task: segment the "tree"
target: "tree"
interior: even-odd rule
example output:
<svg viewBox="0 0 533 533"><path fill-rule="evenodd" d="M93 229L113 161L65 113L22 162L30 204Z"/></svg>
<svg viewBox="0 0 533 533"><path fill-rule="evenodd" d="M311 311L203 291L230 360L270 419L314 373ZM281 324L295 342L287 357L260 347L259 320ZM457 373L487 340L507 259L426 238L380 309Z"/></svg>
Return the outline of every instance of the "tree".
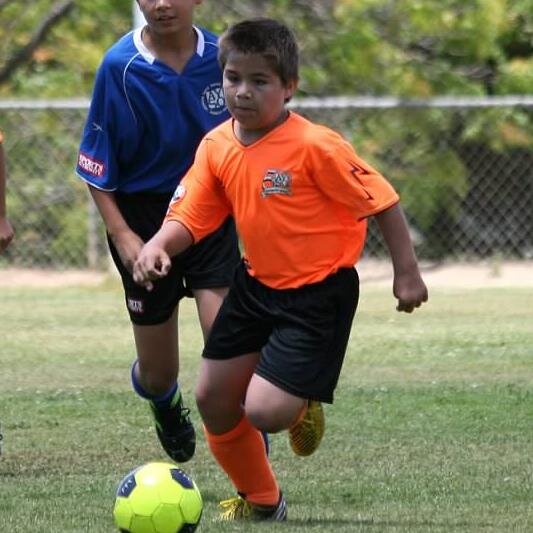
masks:
<svg viewBox="0 0 533 533"><path fill-rule="evenodd" d="M106 48L131 27L131 2L127 0L115 0L111 2L104 0L33 0L30 4L11 0L0 0L0 35L2 44L0 48L0 96L52 97L80 96L89 94L95 71Z"/></svg>
<svg viewBox="0 0 533 533"><path fill-rule="evenodd" d="M197 23L219 33L229 24L247 17L268 16L283 20L294 29L301 47L300 96L351 95L392 95L408 99L445 95L529 94L533 85L533 0L336 0L205 0L198 11ZM458 221L464 203L486 176L473 174L468 162L474 153L483 155L495 168L507 168L506 160L516 151L532 152L533 118L525 109L492 109L468 114L433 109L416 112L412 109L391 110L386 113L357 111L329 113L317 110L313 118L343 131L361 153L393 180L419 232L442 237L426 253L436 257L446 254L453 243L453 235L435 230L440 225L451 229ZM89 96L97 68L106 49L132 26L131 0L34 0L30 3L0 0L0 97L66 97ZM58 136L60 117L32 117L31 124L23 126L32 143L30 152L25 143L12 147L11 156L21 160L36 152L38 143L49 145ZM29 187L39 186L37 197L63 186L65 171L54 166L36 180L26 180L26 173L11 176ZM71 212L70 198L61 209L55 205L54 212L65 224L57 238L62 245L69 234L76 241L79 232L78 219ZM77 139L65 133L60 140L75 154ZM43 259L53 244L32 241L32 246L43 245ZM521 195L526 185L515 188ZM454 143L440 142L450 136Z"/></svg>
<svg viewBox="0 0 533 533"><path fill-rule="evenodd" d="M45 39L51 28L69 12L73 5L73 0L65 0L53 5L42 21L35 29L28 42L26 43L9 57L6 62L0 70L0 84L9 79L11 75L16 69L20 65L28 60ZM6 6L10 0L4 0L0 5L0 9Z"/></svg>
<svg viewBox="0 0 533 533"><path fill-rule="evenodd" d="M282 19L294 28L301 45L301 94L321 95L334 94L396 95L410 97L423 97L446 94L468 95L529 93L533 82L533 0L340 0L205 0L198 10L198 22L219 33L229 24L246 17L269 16ZM26 3L0 0L0 59L0 95L47 96L76 96L89 95L95 71L106 48L132 26L131 0L33 0L29 10Z"/></svg>

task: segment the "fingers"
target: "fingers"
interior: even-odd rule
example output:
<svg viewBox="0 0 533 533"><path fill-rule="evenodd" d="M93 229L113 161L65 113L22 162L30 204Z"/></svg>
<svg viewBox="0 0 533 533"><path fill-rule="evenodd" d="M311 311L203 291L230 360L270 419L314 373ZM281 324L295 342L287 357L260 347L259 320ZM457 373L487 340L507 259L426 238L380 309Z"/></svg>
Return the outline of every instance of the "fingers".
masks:
<svg viewBox="0 0 533 533"><path fill-rule="evenodd" d="M0 254L5 250L6 250L8 246L11 242L12 240L12 236L9 236L5 238L0 238Z"/></svg>
<svg viewBox="0 0 533 533"><path fill-rule="evenodd" d="M420 307L423 302L427 301L427 295L426 297L414 302L411 301L399 300L397 305L396 310L400 312L412 313L415 309L416 308Z"/></svg>
<svg viewBox="0 0 533 533"><path fill-rule="evenodd" d="M428 289L422 281L415 288L398 286L394 288L394 294L398 301L397 308L396 306L397 311L402 312L411 313L423 303L428 301Z"/></svg>
<svg viewBox="0 0 533 533"><path fill-rule="evenodd" d="M153 281L160 279L167 275L171 267L171 259L165 254L157 254L153 255L141 253L134 265L133 270L133 278L136 283L146 288L146 290L151 291L154 285Z"/></svg>
<svg viewBox="0 0 533 533"><path fill-rule="evenodd" d="M172 265L170 258L168 256L164 256L166 257L161 258L160 271L161 277L163 277L167 275Z"/></svg>
<svg viewBox="0 0 533 533"><path fill-rule="evenodd" d="M159 271L160 270L153 267L148 267L142 263L138 261L134 264L133 274L133 278L136 283L143 286L154 286L151 282L158 279L162 276Z"/></svg>
<svg viewBox="0 0 533 533"><path fill-rule="evenodd" d="M396 305L396 309L399 313L400 312L412 313L413 309L413 308L402 303L398 303L397 307Z"/></svg>
<svg viewBox="0 0 533 533"><path fill-rule="evenodd" d="M157 279L155 277L151 279L148 277L134 272L133 276L134 282L143 287L149 292L153 290L154 286L153 280Z"/></svg>

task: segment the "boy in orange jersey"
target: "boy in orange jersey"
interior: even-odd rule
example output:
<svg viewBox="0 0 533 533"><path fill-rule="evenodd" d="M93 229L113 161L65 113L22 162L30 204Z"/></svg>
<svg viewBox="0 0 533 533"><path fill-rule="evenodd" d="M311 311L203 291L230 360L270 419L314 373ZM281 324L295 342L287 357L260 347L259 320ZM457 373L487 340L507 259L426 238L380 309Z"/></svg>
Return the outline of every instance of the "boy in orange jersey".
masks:
<svg viewBox="0 0 533 533"><path fill-rule="evenodd" d="M143 248L134 266L134 280L149 288L152 281L166 275L172 257L217 228L229 213L233 215L246 252L204 348L196 397L209 448L234 485L239 496L223 502L222 519L284 520L287 515L286 505L266 453L260 431L273 432L289 429L294 450L306 454L317 447L323 429L319 402L332 403L358 299L359 285L355 265L364 245L367 217L375 216L390 252L394 268L393 292L398 301L397 310L410 313L427 299L428 293L421 276L397 193L378 172L358 157L351 146L336 133L285 109L298 83L298 49L292 33L285 26L268 18L243 21L228 29L220 39L219 61L223 69L223 85L227 104L233 118L208 133L201 142L193 166L175 194L162 228Z"/></svg>

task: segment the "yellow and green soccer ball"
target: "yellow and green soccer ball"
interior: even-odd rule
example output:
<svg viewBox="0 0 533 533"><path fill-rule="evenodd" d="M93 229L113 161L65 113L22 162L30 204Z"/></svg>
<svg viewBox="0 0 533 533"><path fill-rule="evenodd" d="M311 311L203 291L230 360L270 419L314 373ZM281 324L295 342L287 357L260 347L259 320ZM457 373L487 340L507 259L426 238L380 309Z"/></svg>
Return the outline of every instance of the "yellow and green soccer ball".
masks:
<svg viewBox="0 0 533 533"><path fill-rule="evenodd" d="M135 469L125 476L118 486L113 514L116 525L121 532L128 533L191 533L195 531L200 520L203 508L202 497L194 481L182 470L172 463L152 462Z"/></svg>

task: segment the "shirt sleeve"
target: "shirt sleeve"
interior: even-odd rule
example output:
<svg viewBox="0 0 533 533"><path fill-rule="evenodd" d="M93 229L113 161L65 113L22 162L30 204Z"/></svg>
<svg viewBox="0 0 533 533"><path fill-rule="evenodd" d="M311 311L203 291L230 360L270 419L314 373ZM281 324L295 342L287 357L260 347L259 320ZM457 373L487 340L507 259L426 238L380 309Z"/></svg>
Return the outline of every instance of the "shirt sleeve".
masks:
<svg viewBox="0 0 533 533"><path fill-rule="evenodd" d="M171 201L166 217L165 222L171 220L180 221L191 233L196 243L220 227L231 211L230 205L224 193L223 187L212 168L212 164L209 159L209 141L205 139L200 143L193 164L178 186Z"/></svg>
<svg viewBox="0 0 533 533"><path fill-rule="evenodd" d="M337 133L326 128L322 128L321 134L314 137L313 141L309 148L309 160L312 166L312 174L319 188L331 199L348 207L357 219L362 219L380 212L390 207L399 201L399 196L392 186L380 173L358 156L352 146Z"/></svg>
<svg viewBox="0 0 533 533"><path fill-rule="evenodd" d="M115 100L117 89L110 67L104 60L96 75L92 98L81 140L78 156L76 170L77 174L85 181L96 188L107 191L114 191L118 185L117 145L119 141L116 128L118 123L123 127L128 127L117 115Z"/></svg>

